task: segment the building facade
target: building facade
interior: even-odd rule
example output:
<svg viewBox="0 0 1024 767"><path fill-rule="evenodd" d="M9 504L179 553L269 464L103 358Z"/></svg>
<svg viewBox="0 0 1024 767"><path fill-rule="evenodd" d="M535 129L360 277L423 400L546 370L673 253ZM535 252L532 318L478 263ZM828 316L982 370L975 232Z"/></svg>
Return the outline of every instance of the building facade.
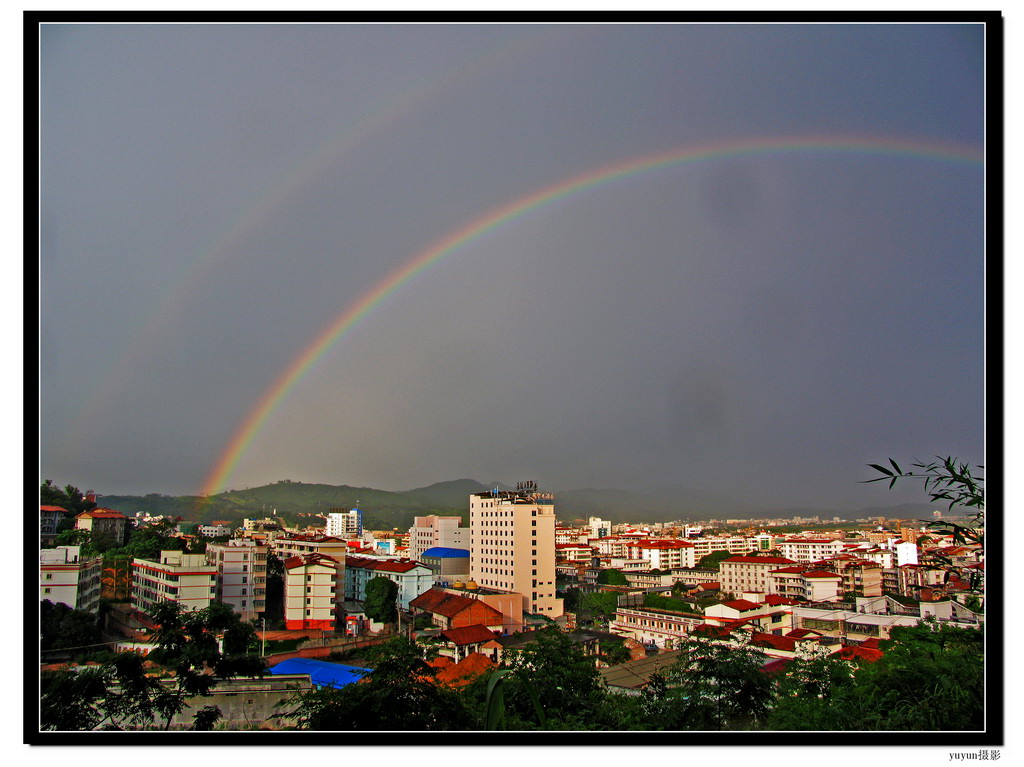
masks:
<svg viewBox="0 0 1024 767"><path fill-rule="evenodd" d="M562 600L555 597L555 548L554 535L555 519L553 496L537 492L533 483L522 483L516 491L494 491L470 495L470 578L484 587L523 594L527 612L540 614L552 618L561 616L563 612Z"/></svg>
<svg viewBox="0 0 1024 767"><path fill-rule="evenodd" d="M470 529L461 527L461 518L457 516L445 516L430 515L415 517L413 526L409 529L408 550L408 558L418 560L426 550L437 547L452 548L468 548L470 539Z"/></svg>
<svg viewBox="0 0 1024 767"><path fill-rule="evenodd" d="M284 561L285 578L284 589L285 625L287 630L318 629L324 631L333 631L337 603L343 600L343 591L339 594L342 585L339 576L339 563L329 556L314 553L290 558Z"/></svg>
<svg viewBox="0 0 1024 767"><path fill-rule="evenodd" d="M269 548L247 539L233 539L224 544L208 544L206 550L207 563L217 568L216 600L229 605L246 621L259 619L265 610L266 602L267 562Z"/></svg>
<svg viewBox="0 0 1024 767"><path fill-rule="evenodd" d="M339 508L332 508L327 516L325 534L329 536L344 538L359 538L363 534L362 511L357 508L346 510Z"/></svg>
<svg viewBox="0 0 1024 767"><path fill-rule="evenodd" d="M158 602L166 601L179 603L187 612L207 608L216 597L216 567L206 563L206 554L187 554L182 551L161 551L157 562L135 557L132 561L131 607L148 615L151 607Z"/></svg>
<svg viewBox="0 0 1024 767"><path fill-rule="evenodd" d="M40 562L40 601L49 600L55 604L62 603L74 609L96 612L99 605L101 587L102 557L80 558L80 546L62 546L52 549L44 549L39 552Z"/></svg>

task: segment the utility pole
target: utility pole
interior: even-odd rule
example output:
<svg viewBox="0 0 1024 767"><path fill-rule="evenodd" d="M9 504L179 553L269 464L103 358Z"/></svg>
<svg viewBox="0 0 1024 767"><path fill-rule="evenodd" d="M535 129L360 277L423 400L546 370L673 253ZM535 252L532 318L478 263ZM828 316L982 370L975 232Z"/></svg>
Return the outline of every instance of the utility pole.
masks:
<svg viewBox="0 0 1024 767"><path fill-rule="evenodd" d="M262 642L261 657L266 657L265 646L266 648L266 620L264 616L262 619L263 632L262 635Z"/></svg>

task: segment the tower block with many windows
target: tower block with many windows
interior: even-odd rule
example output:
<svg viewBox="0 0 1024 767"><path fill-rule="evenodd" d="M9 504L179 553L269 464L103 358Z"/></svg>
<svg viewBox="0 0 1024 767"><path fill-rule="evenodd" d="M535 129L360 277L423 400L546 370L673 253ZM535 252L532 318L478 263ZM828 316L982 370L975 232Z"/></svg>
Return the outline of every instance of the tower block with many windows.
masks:
<svg viewBox="0 0 1024 767"><path fill-rule="evenodd" d="M563 614L563 600L555 598L555 552L554 531L555 523L554 502L552 494L538 492L535 482L525 482L518 485L515 491L494 490L470 495L470 578L484 588L523 594L525 611L554 618Z"/></svg>

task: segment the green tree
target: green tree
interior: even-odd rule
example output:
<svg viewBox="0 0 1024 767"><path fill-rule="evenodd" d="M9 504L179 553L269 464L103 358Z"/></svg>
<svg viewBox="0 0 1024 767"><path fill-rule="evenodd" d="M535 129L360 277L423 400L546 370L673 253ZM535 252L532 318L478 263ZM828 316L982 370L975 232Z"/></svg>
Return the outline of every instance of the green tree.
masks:
<svg viewBox="0 0 1024 767"><path fill-rule="evenodd" d="M603 693L599 675L593 658L586 655L581 646L554 626L538 629L533 640L519 649L507 652L503 660L510 672L504 680L504 694L510 729L534 729L539 726L546 729L591 729L593 715L599 711ZM544 717L538 722L538 706Z"/></svg>
<svg viewBox="0 0 1024 767"><path fill-rule="evenodd" d="M109 663L84 671L64 670L43 674L41 680L41 729L73 730L102 728L119 729L153 729L159 719L162 729L169 729L172 719L183 710L190 697L209 695L217 680L242 675L261 676L265 671L265 662L252 652L255 634L251 625L242 623L229 606L217 602L200 611L183 612L179 604L163 602L152 607L151 615L160 626L154 637L158 647L147 657L173 673L173 679L166 682L146 675L141 656L133 652L119 653ZM196 724L210 724L209 712L196 720Z"/></svg>
<svg viewBox="0 0 1024 767"><path fill-rule="evenodd" d="M398 595L398 586L391 580L382 576L378 576L369 580L366 586L365 596L363 604L366 615L372 620L383 623L389 623L397 620L397 611L396 602Z"/></svg>
<svg viewBox="0 0 1024 767"><path fill-rule="evenodd" d="M597 583L604 585L628 585L628 581L623 573L619 569L608 568L600 571L597 577Z"/></svg>
<svg viewBox="0 0 1024 767"><path fill-rule="evenodd" d="M679 657L666 674L667 691L660 710L661 724L670 729L695 729L704 730L749 729L757 726L766 716L772 704L774 690L771 678L761 670L767 658L759 649L749 646L732 646L704 638L692 636L681 644Z"/></svg>
<svg viewBox="0 0 1024 767"><path fill-rule="evenodd" d="M722 550L711 553L701 558L697 563L697 568L704 569L719 570L721 561L736 555L726 550Z"/></svg>
<svg viewBox="0 0 1024 767"><path fill-rule="evenodd" d="M43 600L40 604L40 621L41 649L45 651L64 648L82 648L100 643L101 638L97 616L91 612L74 609L63 603L54 603L49 600Z"/></svg>
<svg viewBox="0 0 1024 767"><path fill-rule="evenodd" d="M773 729L810 730L885 730L916 731L979 730L984 728L984 635L982 630L937 625L927 620L915 627L895 627L889 639L879 643L884 655L874 662L845 662L834 656L821 659L814 668L807 664L787 668L785 677L780 679L780 695L766 725Z"/></svg>

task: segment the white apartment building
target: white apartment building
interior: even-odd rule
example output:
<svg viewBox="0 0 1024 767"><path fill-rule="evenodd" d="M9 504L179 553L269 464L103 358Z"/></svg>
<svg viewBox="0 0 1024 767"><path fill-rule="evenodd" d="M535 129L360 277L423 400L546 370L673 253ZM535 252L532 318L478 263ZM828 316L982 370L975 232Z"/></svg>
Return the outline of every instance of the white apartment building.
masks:
<svg viewBox="0 0 1024 767"><path fill-rule="evenodd" d="M597 517L589 517L587 524L590 531L590 537L595 538L602 538L610 536L612 532L612 523L608 520L603 520Z"/></svg>
<svg viewBox="0 0 1024 767"><path fill-rule="evenodd" d="M408 552L408 559L418 560L426 550L437 547L469 549L470 533L470 528L460 527L461 518L457 516L447 516L429 515L415 517L413 526L409 529Z"/></svg>
<svg viewBox="0 0 1024 767"><path fill-rule="evenodd" d="M182 551L161 551L157 561L135 558L132 562L132 578L131 605L136 610L148 614L152 605L164 601L177 602L187 611L205 609L216 597L216 567L206 563L206 554L187 554Z"/></svg>
<svg viewBox="0 0 1024 767"><path fill-rule="evenodd" d="M657 539L632 543L627 546L627 555L631 558L645 559L649 564L650 569L670 570L685 567L694 567L696 563L695 546L691 542L669 539Z"/></svg>
<svg viewBox="0 0 1024 767"><path fill-rule="evenodd" d="M846 546L842 540L818 538L788 538L777 543L777 547L780 552L781 556L791 559L797 562L813 562L837 556Z"/></svg>
<svg viewBox="0 0 1024 767"><path fill-rule="evenodd" d="M223 544L208 544L206 551L207 562L217 568L217 581L216 600L229 605L244 621L257 620L265 611L268 547L247 539L233 539Z"/></svg>
<svg viewBox="0 0 1024 767"><path fill-rule="evenodd" d="M56 548L40 550L40 601L48 600L55 604L62 603L74 609L94 612L98 609L101 587L102 557L98 556L90 559L81 559L79 546L61 546Z"/></svg>
<svg viewBox="0 0 1024 767"><path fill-rule="evenodd" d="M314 553L287 558L284 563L285 576L284 597L285 626L287 630L319 629L323 631L333 631L336 605L343 600L343 587L339 576L340 564L329 556Z"/></svg>
<svg viewBox="0 0 1024 767"><path fill-rule="evenodd" d="M555 520L553 495L537 492L534 483L524 483L515 491L493 491L470 495L470 578L485 588L523 594L526 611L555 618L563 614L563 601L555 597L555 551L554 534Z"/></svg>
<svg viewBox="0 0 1024 767"><path fill-rule="evenodd" d="M362 510L355 508L346 511L339 508L332 508L327 516L325 534L329 536L345 538L360 538L363 532L362 517Z"/></svg>

